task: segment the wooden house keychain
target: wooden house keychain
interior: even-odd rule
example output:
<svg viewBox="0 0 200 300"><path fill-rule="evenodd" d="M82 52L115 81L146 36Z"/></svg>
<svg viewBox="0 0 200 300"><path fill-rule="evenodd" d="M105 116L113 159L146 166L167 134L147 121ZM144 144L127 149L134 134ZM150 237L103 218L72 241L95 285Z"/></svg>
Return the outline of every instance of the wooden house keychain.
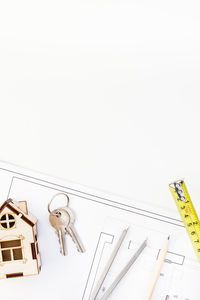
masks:
<svg viewBox="0 0 200 300"><path fill-rule="evenodd" d="M0 206L0 279L18 277L28 275L35 275L39 273L41 269L41 264L37 236L37 229L36 227L37 219L29 213L27 209L27 205L26 201L19 201L18 204L15 204L12 199L9 199Z"/></svg>

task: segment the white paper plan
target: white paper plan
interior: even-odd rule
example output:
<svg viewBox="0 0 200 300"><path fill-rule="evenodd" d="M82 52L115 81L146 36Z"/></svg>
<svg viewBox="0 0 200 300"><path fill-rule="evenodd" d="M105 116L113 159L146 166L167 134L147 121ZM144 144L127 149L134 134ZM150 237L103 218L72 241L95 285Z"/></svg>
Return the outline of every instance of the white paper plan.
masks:
<svg viewBox="0 0 200 300"><path fill-rule="evenodd" d="M97 300L106 289L144 239L148 237L148 244L140 256L110 296L111 300L142 300L158 255L167 236L170 235L169 250L153 296L151 300L200 300L200 266L194 253L188 237L178 214L171 215L168 211L164 211L132 200L110 195L85 187L4 163L0 163L0 205L10 197L15 201L27 201L30 212L38 218L38 238L42 264L41 274L34 276L27 276L0 280L0 300L18 299L23 300L43 299L44 297L50 300L57 299L88 300L92 291L115 244L123 229L129 227L128 233L112 267L98 295ZM76 219L75 226L86 249L85 253L79 253L70 237L66 235L66 244L68 255L64 257L60 254L58 239L54 229L49 224L47 206L52 197L59 192L67 193L70 198L70 207L76 212ZM14 263L13 261L5 262L1 261L0 266L4 263Z"/></svg>

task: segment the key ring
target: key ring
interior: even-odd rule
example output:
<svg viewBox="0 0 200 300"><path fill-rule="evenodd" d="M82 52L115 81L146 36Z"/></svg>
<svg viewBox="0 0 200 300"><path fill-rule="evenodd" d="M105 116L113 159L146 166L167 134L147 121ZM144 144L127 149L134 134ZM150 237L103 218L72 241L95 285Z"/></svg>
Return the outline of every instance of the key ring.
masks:
<svg viewBox="0 0 200 300"><path fill-rule="evenodd" d="M66 194L61 192L56 194L52 197L52 198L48 205L48 211L51 215L52 211L50 210L50 206L52 202L57 196L62 195L66 196L67 200L67 206L69 206L69 196Z"/></svg>

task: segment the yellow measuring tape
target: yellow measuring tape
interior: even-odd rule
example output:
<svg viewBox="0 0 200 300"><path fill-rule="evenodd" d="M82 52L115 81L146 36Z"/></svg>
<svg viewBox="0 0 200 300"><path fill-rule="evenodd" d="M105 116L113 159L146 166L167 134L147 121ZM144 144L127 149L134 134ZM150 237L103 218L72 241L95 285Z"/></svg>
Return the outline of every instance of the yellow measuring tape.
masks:
<svg viewBox="0 0 200 300"><path fill-rule="evenodd" d="M184 181L180 180L170 184L169 187L172 194L185 227L191 241L194 249L200 263L200 222L189 195L185 184Z"/></svg>

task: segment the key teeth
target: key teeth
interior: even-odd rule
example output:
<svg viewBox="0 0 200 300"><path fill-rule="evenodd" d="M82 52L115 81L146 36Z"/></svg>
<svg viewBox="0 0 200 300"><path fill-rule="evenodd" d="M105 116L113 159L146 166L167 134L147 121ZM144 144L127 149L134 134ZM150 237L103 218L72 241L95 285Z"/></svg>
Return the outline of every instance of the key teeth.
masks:
<svg viewBox="0 0 200 300"><path fill-rule="evenodd" d="M80 248L79 250L77 246L77 248L78 252L83 253L86 251L84 247L82 246L80 247L82 248L80 251Z"/></svg>
<svg viewBox="0 0 200 300"><path fill-rule="evenodd" d="M75 228L73 229L69 227L67 231L67 232L70 236L72 239L72 240L76 246L78 252L82 253L85 252L85 248L83 247L82 243L79 238L75 230ZM77 236L77 239L75 239L75 236Z"/></svg>

